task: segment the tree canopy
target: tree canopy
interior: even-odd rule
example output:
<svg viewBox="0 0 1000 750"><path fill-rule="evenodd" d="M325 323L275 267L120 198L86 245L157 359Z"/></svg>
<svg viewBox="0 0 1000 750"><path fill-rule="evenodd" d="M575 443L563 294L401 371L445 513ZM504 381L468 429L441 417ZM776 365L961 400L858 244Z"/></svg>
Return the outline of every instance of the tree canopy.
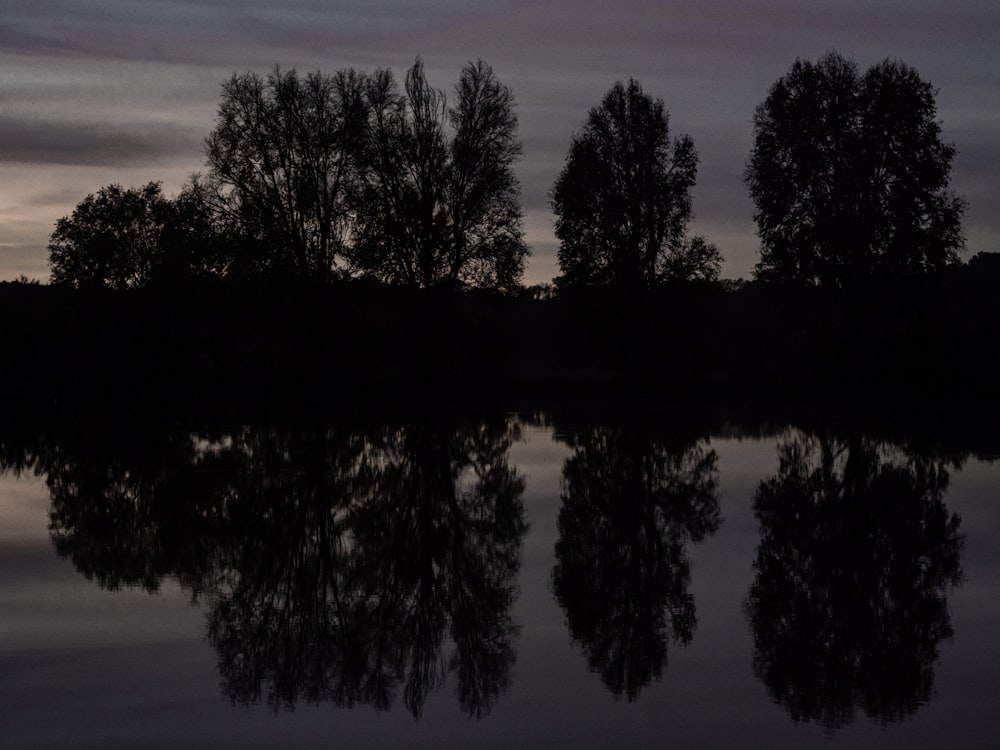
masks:
<svg viewBox="0 0 1000 750"><path fill-rule="evenodd" d="M663 101L646 94L634 79L626 83L618 82L609 90L599 106L591 110L583 129L573 137L566 163L552 190L551 204L556 216L556 235L561 244L558 253L562 286L616 286L626 288L650 288L670 279L717 278L721 262L717 248L700 238L688 239L685 234L692 215L691 189L695 182L698 158L692 139L685 134L671 140L668 117Z"/></svg>
<svg viewBox="0 0 1000 750"><path fill-rule="evenodd" d="M137 188L127 188L114 184L102 188L79 203L71 215L58 221L48 244L52 282L81 287L98 286L119 290L144 286L158 279L217 273L223 262L221 238L197 187L188 187L172 200L164 196L159 182L151 182Z"/></svg>
<svg viewBox="0 0 1000 750"><path fill-rule="evenodd" d="M364 76L352 70L339 71L332 76L317 72L301 77L294 70L283 72L276 68L266 79L253 72L233 75L224 85L216 126L206 142L210 184L216 185L219 211L243 230L244 242L252 246L256 241L266 249L259 261L266 270L291 270L309 278L329 279L349 237L353 208L348 201L348 188L354 178L365 111L363 98Z"/></svg>
<svg viewBox="0 0 1000 750"><path fill-rule="evenodd" d="M407 74L402 94L390 70L379 70L366 81L368 120L361 154L362 166L357 195L357 227L351 259L356 269L382 280L422 288L458 284L511 290L519 284L528 250L522 237L518 182L512 168L521 152L512 92L497 80L491 68L481 61L465 65L455 88L455 101L449 108L444 94L429 85L419 58Z"/></svg>
<svg viewBox="0 0 1000 750"><path fill-rule="evenodd" d="M529 252L522 235L519 184L512 170L521 153L513 95L482 60L463 67L450 107L443 93L429 86L419 58L407 75L402 93L388 69L369 74L346 68L332 75L275 70L265 77L253 72L235 74L224 84L215 128L206 140L207 175L195 177L174 202L163 198L158 182L136 189L112 185L89 197L58 224L49 249L53 280L82 284L96 281L115 288L145 285L163 258L179 272L208 267L216 274L242 276L292 276L327 281L339 276L359 275L418 288L467 286L512 291L519 286Z"/></svg>
<svg viewBox="0 0 1000 750"><path fill-rule="evenodd" d="M935 89L905 63L887 59L860 73L855 62L831 51L815 63L797 59L790 71L773 85L754 117L754 144L744 177L754 203L762 254L755 273L759 279L822 286L848 291L873 278L932 273L953 264L963 246L961 223L965 202L948 189L955 146L943 141L936 116Z"/></svg>
<svg viewBox="0 0 1000 750"><path fill-rule="evenodd" d="M514 97L484 61L470 62L462 69L451 100L429 84L419 58L399 86L390 70L298 74L295 70L235 74L224 84L215 127L206 140L207 175L194 179L175 200L165 198L155 181L137 189L111 185L88 197L56 225L49 247L53 281L123 288L146 285L155 276L198 273L250 275L292 274L325 281L341 276L360 276L417 288L470 286L511 291L520 284L529 251L523 237L520 186L513 170L521 154ZM933 87L903 62L886 59L862 73L854 62L832 51L815 63L799 60L772 87L754 115L754 146L744 175L755 209L762 254L755 271L757 278L853 291L876 279L937 272L956 262L964 243L961 224L966 202L948 188L955 147L942 140ZM671 136L666 106L631 79L614 84L571 140L568 156L551 193L562 288L611 287L631 292L679 280L717 280L722 265L719 250L704 238L688 236L699 156L689 135Z"/></svg>

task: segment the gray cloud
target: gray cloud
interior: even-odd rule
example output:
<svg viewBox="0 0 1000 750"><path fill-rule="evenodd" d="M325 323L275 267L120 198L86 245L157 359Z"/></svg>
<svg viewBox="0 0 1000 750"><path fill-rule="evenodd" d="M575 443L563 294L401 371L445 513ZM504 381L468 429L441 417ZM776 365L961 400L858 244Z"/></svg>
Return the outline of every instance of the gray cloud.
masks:
<svg viewBox="0 0 1000 750"><path fill-rule="evenodd" d="M176 159L178 155L186 152L196 159L200 146L200 138L182 130L173 124L160 122L152 123L134 122L125 124L57 122L0 117L0 162L50 164L107 166L149 164Z"/></svg>

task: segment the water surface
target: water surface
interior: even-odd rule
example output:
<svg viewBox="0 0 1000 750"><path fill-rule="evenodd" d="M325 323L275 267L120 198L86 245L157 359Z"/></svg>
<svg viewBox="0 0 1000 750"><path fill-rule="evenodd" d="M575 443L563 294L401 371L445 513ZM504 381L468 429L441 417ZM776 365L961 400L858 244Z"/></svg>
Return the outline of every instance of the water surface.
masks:
<svg viewBox="0 0 1000 750"><path fill-rule="evenodd" d="M993 747L1000 724L994 708L1000 698L1000 547L999 468L989 452L935 444L873 429L703 424L661 415L568 414L319 421L282 425L64 427L6 440L0 503L0 728L10 747L408 746L559 747Z"/></svg>

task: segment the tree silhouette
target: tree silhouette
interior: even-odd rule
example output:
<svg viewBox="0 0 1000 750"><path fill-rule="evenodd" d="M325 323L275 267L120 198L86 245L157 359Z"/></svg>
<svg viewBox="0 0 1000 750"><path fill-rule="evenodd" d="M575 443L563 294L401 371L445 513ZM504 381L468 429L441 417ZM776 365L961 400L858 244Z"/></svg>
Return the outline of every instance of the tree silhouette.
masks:
<svg viewBox="0 0 1000 750"><path fill-rule="evenodd" d="M59 220L50 238L49 261L52 283L79 287L104 287L119 290L144 287L153 282L167 280L175 282L197 276L216 275L221 271L223 241L217 230L202 192L189 185L173 199L164 196L159 183L151 182L139 188L125 188L117 184L109 185L88 196L76 206L72 214Z"/></svg>
<svg viewBox="0 0 1000 750"><path fill-rule="evenodd" d="M914 69L898 61L886 60L860 74L855 63L832 51L815 63L798 59L787 74L776 82L754 114L754 145L744 177L756 208L755 216L762 246L756 274L759 279L829 287L853 294L869 280L936 272L955 262L963 243L960 221L966 204L947 189L955 147L942 141L940 124L936 121L935 91Z"/></svg>
<svg viewBox="0 0 1000 750"><path fill-rule="evenodd" d="M105 286L116 289L143 286L148 282L159 259L159 237L163 220L165 200L162 195L159 183L151 182L140 188L125 188L116 184L103 188L96 194L88 195L74 210L73 214L58 221L49 242L49 260L53 283L64 283L76 286Z"/></svg>
<svg viewBox="0 0 1000 750"><path fill-rule="evenodd" d="M721 519L717 499L717 455L703 443L678 443L641 427L598 427L571 434L567 441L574 451L563 467L563 504L558 519L559 535L552 579L554 592L565 613L573 639L581 645L590 666L614 694L636 700L642 687L663 674L669 639L685 645L692 638L696 622L695 602L689 592L690 566L686 552L687 541L698 542L718 528Z"/></svg>
<svg viewBox="0 0 1000 750"><path fill-rule="evenodd" d="M519 284L528 250L522 238L519 186L512 167L521 153L512 93L481 60L463 67L455 92L455 103L448 108L444 94L429 85L419 58L407 74L402 95L390 71L379 70L369 79L366 90L369 119L363 151L362 179L357 197L357 233L351 259L356 268L381 280L422 288L460 284L511 291Z"/></svg>
<svg viewBox="0 0 1000 750"><path fill-rule="evenodd" d="M652 98L631 78L627 84L616 82L597 108L592 109L581 132L573 137L567 161L552 190L552 208L556 215L556 235L561 242L558 257L562 275L558 284L569 287L616 286L630 290L650 288L668 280L716 279L722 263L717 248L700 238L686 239L686 229L692 213L690 191L695 181L698 159L692 140L686 135L670 140L668 115L662 100Z"/></svg>
<svg viewBox="0 0 1000 750"><path fill-rule="evenodd" d="M172 280L193 272L238 276L297 276L325 281L356 272L386 282L418 288L470 286L510 292L518 288L529 251L522 237L519 185L512 168L521 153L513 96L483 61L467 64L461 71L452 107L427 81L419 58L407 75L403 94L388 69L370 76L349 69L330 75L275 70L265 78L253 72L235 74L224 84L215 127L206 140L208 175L195 177L174 203L162 197L158 182L134 190L112 185L89 197L57 225L49 246L53 281L77 285L102 285L117 289L147 285L160 269Z"/></svg>
<svg viewBox="0 0 1000 750"><path fill-rule="evenodd" d="M351 228L352 208L347 199L349 188L357 177L356 162L365 113L364 76L349 69L330 76L317 72L301 77L294 70L283 72L276 68L266 79L255 73L234 74L224 85L215 128L206 142L209 177L205 184L213 187L221 222L241 229L245 245L266 249L264 256L253 259L262 272L289 271L311 278L331 279L338 257L344 253Z"/></svg>
<svg viewBox="0 0 1000 750"><path fill-rule="evenodd" d="M160 236L161 260L155 280L168 284L181 283L192 278L223 277L232 272L234 254L243 241L240 230L222 220L217 210L217 196L205 181L196 177L183 186L181 190L169 203L167 221Z"/></svg>
<svg viewBox="0 0 1000 750"><path fill-rule="evenodd" d="M754 640L753 672L764 682L773 698L785 706L795 721L816 721L831 730L850 722L858 708L883 725L907 717L930 698L939 642L952 635L946 594L961 579L959 519L947 511L943 500L949 477L943 463L853 435L846 440L829 437L789 437L779 445L779 475L760 484L753 501L762 534L754 566L755 576L746 605Z"/></svg>

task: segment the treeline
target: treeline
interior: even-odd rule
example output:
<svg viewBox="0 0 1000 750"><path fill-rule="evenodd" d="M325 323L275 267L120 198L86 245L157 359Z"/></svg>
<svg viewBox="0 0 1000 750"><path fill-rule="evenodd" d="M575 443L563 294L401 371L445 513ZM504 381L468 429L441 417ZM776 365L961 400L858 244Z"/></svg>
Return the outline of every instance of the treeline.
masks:
<svg viewBox="0 0 1000 750"><path fill-rule="evenodd" d="M390 72L236 74L225 84L215 128L206 140L207 172L169 199L155 182L140 188L105 187L57 224L50 246L52 288L7 287L0 293L19 353L0 367L5 382L102 387L300 387L362 390L630 390L780 393L863 391L992 393L1000 369L991 341L997 321L995 256L984 254L961 266L963 200L948 188L955 147L942 140L932 87L907 65L887 59L865 71L833 51L814 63L800 60L771 89L754 117L754 145L745 174L761 239L761 257L751 282L718 281L723 256L709 240L687 234L699 156L689 135L671 136L666 106L633 81L615 83L572 138L566 162L551 193L561 270L553 284L525 289L521 283L526 255L515 163L521 152L512 93L483 61L465 65L450 99L429 85L419 59L399 86Z"/></svg>
<svg viewBox="0 0 1000 750"><path fill-rule="evenodd" d="M680 398L696 394L834 398L842 394L890 396L993 396L1000 377L1000 357L993 342L1000 320L1000 304L993 292L1000 278L996 256L980 256L938 278L870 288L858 308L847 308L836 294L750 283L693 282L672 284L648 295L632 296L606 290L586 290L543 299L481 291L457 295L404 289L360 280L318 284L204 281L186 285L181 295L173 286L121 292L16 284L0 284L0 316L21 322L7 330L7 353L0 363L0 381L11 387L52 393L263 392L271 399L293 392L386 396L431 393L475 399L515 396L626 395L642 391Z"/></svg>
<svg viewBox="0 0 1000 750"><path fill-rule="evenodd" d="M419 58L399 87L391 71L296 74L275 69L266 79L254 73L237 74L224 84L216 124L205 143L207 174L195 178L173 200L163 196L157 183L129 190L113 184L90 196L56 226L49 248L53 283L126 289L181 277L302 278L317 281L362 278L413 288L518 290L528 250L523 238L519 189L513 168L522 151L512 93L481 60L463 67L451 99L429 85ZM886 60L861 73L854 62L832 51L815 63L799 60L772 87L754 115L754 143L745 173L762 245L755 276L762 281L837 290L849 301L866 285L940 273L959 261L965 201L948 188L955 147L941 138L933 87L902 61ZM571 140L566 162L550 194L560 248L558 290L613 288L639 293L678 281L718 279L723 255L705 238L687 236L699 158L690 135L671 136L666 105L631 80L614 84Z"/></svg>
<svg viewBox="0 0 1000 750"><path fill-rule="evenodd" d="M407 72L402 89L390 71L299 74L276 69L265 78L251 72L234 75L224 85L216 125L205 143L207 174L196 177L174 198L164 196L157 182L137 189L111 185L88 197L56 225L49 247L53 283L126 289L186 278L296 278L323 282L359 276L417 288L471 286L511 291L519 284L528 250L523 240L518 184L512 168L521 151L512 93L483 61L463 67L451 101L427 82L420 60Z"/></svg>

